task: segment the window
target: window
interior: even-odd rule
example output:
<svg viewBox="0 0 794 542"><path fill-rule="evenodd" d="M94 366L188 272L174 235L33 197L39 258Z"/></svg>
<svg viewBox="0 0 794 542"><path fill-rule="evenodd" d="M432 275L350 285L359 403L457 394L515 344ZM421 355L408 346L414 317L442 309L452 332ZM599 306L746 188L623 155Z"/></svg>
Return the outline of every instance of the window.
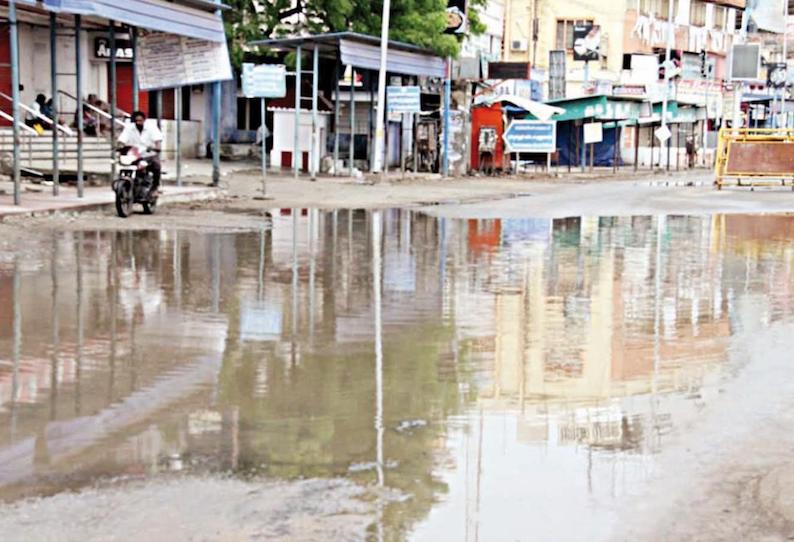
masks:
<svg viewBox="0 0 794 542"><path fill-rule="evenodd" d="M593 20L591 19L583 20L557 20L556 49L572 50L574 42L573 33L573 29L575 25L592 24Z"/></svg>
<svg viewBox="0 0 794 542"><path fill-rule="evenodd" d="M705 26L706 20L706 4L701 0L693 0L690 7L690 25L697 26Z"/></svg>
<svg viewBox="0 0 794 542"><path fill-rule="evenodd" d="M713 26L715 30L721 31L725 30L726 23L727 11L725 7L716 5L714 7L714 24Z"/></svg>
<svg viewBox="0 0 794 542"><path fill-rule="evenodd" d="M638 0L640 14L648 16L652 15L658 19L668 19L670 4L675 0ZM676 3L673 4L674 10L674 18L675 16L675 11Z"/></svg>

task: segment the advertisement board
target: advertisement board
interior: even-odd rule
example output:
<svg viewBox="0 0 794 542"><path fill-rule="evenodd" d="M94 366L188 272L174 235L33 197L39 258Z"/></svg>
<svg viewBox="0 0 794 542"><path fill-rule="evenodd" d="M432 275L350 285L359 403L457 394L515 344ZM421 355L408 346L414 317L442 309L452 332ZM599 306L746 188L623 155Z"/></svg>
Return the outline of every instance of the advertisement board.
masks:
<svg viewBox="0 0 794 542"><path fill-rule="evenodd" d="M159 32L152 32L141 36L138 42L138 73L140 90L153 90L165 88L172 88L233 79L226 41L215 42Z"/></svg>

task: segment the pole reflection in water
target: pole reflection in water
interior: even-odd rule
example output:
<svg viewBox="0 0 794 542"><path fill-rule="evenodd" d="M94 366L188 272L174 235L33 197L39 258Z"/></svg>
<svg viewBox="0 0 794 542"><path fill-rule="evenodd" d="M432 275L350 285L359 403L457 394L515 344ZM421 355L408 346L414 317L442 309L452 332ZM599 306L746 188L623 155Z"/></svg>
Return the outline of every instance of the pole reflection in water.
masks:
<svg viewBox="0 0 794 542"><path fill-rule="evenodd" d="M22 325L20 261L15 257L13 268L13 286L12 290L13 302L13 368L11 392L11 419L10 430L12 443L16 440L19 390L19 372L21 360L22 340Z"/></svg>
<svg viewBox="0 0 794 542"><path fill-rule="evenodd" d="M58 240L54 237L52 241L50 259L51 281L52 285L51 294L51 310L52 345L50 375L50 420L56 419L57 413L58 385L60 337L60 328L58 314L59 300L58 293Z"/></svg>
<svg viewBox="0 0 794 542"><path fill-rule="evenodd" d="M371 218L372 260L373 286L375 346L375 368L376 402L374 425L376 433L376 460L377 482L381 489L384 485L384 438L383 371L382 286L381 232L382 228L382 216L381 211L374 211ZM383 496L379 494L377 503L378 515L377 521L378 535L378 540L383 540Z"/></svg>
<svg viewBox="0 0 794 542"><path fill-rule="evenodd" d="M257 278L258 276L257 289L257 300L261 303L264 299L265 273L265 258L266 236L266 229L261 229L259 233L259 250L258 271Z"/></svg>
<svg viewBox="0 0 794 542"><path fill-rule="evenodd" d="M75 414L79 416L82 410L82 398L81 396L84 332L83 293L83 281L82 254L84 238L83 232L78 232L76 236L75 245L76 287L76 312L77 328L75 370Z"/></svg>
<svg viewBox="0 0 794 542"><path fill-rule="evenodd" d="M297 247L298 223L300 209L292 208L292 261L291 296L292 305L291 306L291 339L290 349L292 367L296 364L297 360L296 343L297 339L298 317L298 303L299 273Z"/></svg>
<svg viewBox="0 0 794 542"><path fill-rule="evenodd" d="M220 234L214 234L212 237L211 248L212 246L212 259L211 263L212 275L212 297L211 301L212 305L212 312L216 313L220 312L221 282L221 243Z"/></svg>
<svg viewBox="0 0 794 542"><path fill-rule="evenodd" d="M313 347L315 331L315 280L316 266L315 243L315 230L317 226L317 209L309 209L308 231L309 237L309 256L310 260L309 273L309 335L310 343Z"/></svg>

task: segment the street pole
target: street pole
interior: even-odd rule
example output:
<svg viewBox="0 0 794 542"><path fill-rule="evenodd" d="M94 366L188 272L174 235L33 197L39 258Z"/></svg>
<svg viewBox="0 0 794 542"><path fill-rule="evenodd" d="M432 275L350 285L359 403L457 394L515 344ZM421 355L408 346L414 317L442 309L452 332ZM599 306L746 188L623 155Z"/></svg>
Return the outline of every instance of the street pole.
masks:
<svg viewBox="0 0 794 542"><path fill-rule="evenodd" d="M58 122L59 116L58 99L57 62L57 19L55 13L50 13L50 47L51 69L50 73L51 79L52 107L52 118L53 122L52 131L52 157L53 169L52 173L53 189L53 196L59 195L60 173L60 168Z"/></svg>
<svg viewBox="0 0 794 542"><path fill-rule="evenodd" d="M446 75L444 91L444 111L443 158L443 177L449 177L449 142L450 120L451 92L451 71L452 67L451 62L451 57L447 56L447 62Z"/></svg>
<svg viewBox="0 0 794 542"><path fill-rule="evenodd" d="M174 89L176 125L175 157L176 165L176 176L177 186L182 186L182 170L181 143L182 121L183 110L182 97L182 87L178 87Z"/></svg>
<svg viewBox="0 0 794 542"><path fill-rule="evenodd" d="M75 53L76 69L75 73L76 83L77 113L77 148L77 189L78 197L82 198L84 194L83 148L83 134L84 126L83 111L84 107L83 103L82 80L81 41L81 15L75 15ZM15 84L15 89L19 86Z"/></svg>
<svg viewBox="0 0 794 542"><path fill-rule="evenodd" d="M111 117L110 121L111 161L111 179L116 180L116 131L115 127L117 100L117 74L116 51L116 42L115 23L110 20L109 37L110 50L111 52L109 70L109 90L110 112Z"/></svg>
<svg viewBox="0 0 794 542"><path fill-rule="evenodd" d="M19 45L18 38L18 26L15 1L11 0L8 7L8 18L10 29L10 48L12 80L13 150L13 170L14 204L21 205L21 158L20 151L21 147L20 132L20 121L19 56L18 49Z"/></svg>
<svg viewBox="0 0 794 542"><path fill-rule="evenodd" d="M788 0L783 2L785 12L784 19L785 29L783 35L783 62L785 66L785 72L786 76L781 92L781 107L780 116L784 125L783 127L787 127L787 117L785 113L786 95L787 91L788 73L787 50L787 37L789 9Z"/></svg>
<svg viewBox="0 0 794 542"><path fill-rule="evenodd" d="M138 31L137 27L132 27L131 32L131 43L133 51L132 70L132 104L133 112L139 111L139 92L138 73L137 62L138 54L137 47Z"/></svg>
<svg viewBox="0 0 794 542"><path fill-rule="evenodd" d="M300 164L300 140L299 136L300 128L301 87L302 55L302 48L299 44L296 48L295 94L294 132L293 137L293 160L294 178L297 180L299 176Z"/></svg>
<svg viewBox="0 0 794 542"><path fill-rule="evenodd" d="M673 23L673 12L674 2L669 2L668 11L667 40L665 55L664 95L663 95L661 127L667 129L667 112L669 91L670 73L670 64L671 50L673 42L675 29ZM667 161L666 168L669 172L670 166L669 160L670 142L671 137L668 137L665 142L667 149ZM661 148L660 150L660 158L661 156Z"/></svg>
<svg viewBox="0 0 794 542"><path fill-rule="evenodd" d="M261 113L262 139L261 143L262 157L262 161L261 165L262 169L262 190L263 196L266 196L267 163L266 148L266 98L262 97L261 100Z"/></svg>
<svg viewBox="0 0 794 542"><path fill-rule="evenodd" d="M581 172L584 173L586 165L586 145L584 137L584 122L583 120L582 129L582 134L580 154L581 164ZM583 88L589 81L589 61L585 59L585 63L583 77Z"/></svg>
<svg viewBox="0 0 794 542"><path fill-rule="evenodd" d="M375 155L373 163L373 172L376 173L380 172L382 167L384 144L384 129L385 103L387 60L390 10L390 0L384 0L383 7L382 17L380 62L378 84L378 105L376 122L375 143Z"/></svg>
<svg viewBox="0 0 794 542"><path fill-rule="evenodd" d="M312 85L312 115L311 119L312 123L310 160L311 180L315 181L317 177L317 172L319 164L320 147L318 139L318 77L319 69L318 65L319 53L319 46L315 43L313 50Z"/></svg>
<svg viewBox="0 0 794 542"><path fill-rule="evenodd" d="M213 142L212 149L212 185L217 187L220 183L221 171L220 173L221 139L221 133L222 83L218 81L212 84L212 120L212 138ZM215 10L215 16L221 18L221 9ZM216 0L216 4L222 4L221 0Z"/></svg>

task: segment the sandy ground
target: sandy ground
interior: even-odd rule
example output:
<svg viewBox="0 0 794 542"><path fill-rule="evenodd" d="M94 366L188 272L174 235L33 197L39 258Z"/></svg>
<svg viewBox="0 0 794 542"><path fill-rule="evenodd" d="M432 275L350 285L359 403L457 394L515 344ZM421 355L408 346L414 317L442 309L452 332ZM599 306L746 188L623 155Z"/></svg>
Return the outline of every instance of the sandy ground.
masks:
<svg viewBox="0 0 794 542"><path fill-rule="evenodd" d="M279 541L299 541L335 540L340 542L365 540L367 528L375 518L375 504L364 496L365 490L350 482L338 480L313 480L294 482L261 482L190 477L133 482L110 487L90 489L76 494L62 493L50 498L24 501L0 508L0 532L4 541L35 542L103 542L137 540L154 542L184 540L234 542L256 540Z"/></svg>

